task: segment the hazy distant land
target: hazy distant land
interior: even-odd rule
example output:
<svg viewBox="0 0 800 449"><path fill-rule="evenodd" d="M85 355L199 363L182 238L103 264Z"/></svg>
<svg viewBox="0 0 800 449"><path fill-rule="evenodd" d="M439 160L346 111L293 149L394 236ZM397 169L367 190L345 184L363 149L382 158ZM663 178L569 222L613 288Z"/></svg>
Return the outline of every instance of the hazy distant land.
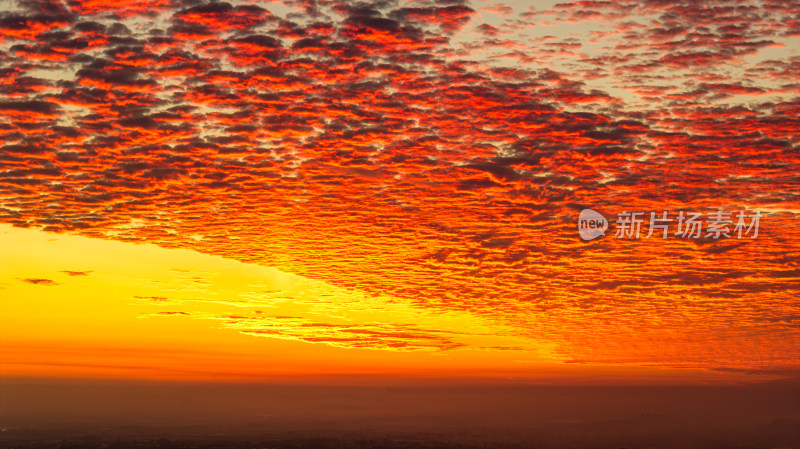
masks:
<svg viewBox="0 0 800 449"><path fill-rule="evenodd" d="M746 386L430 386L413 387L210 384L6 380L2 382L2 404L0 408L1 446L7 448L340 448L602 448L800 448L800 383L789 380Z"/></svg>

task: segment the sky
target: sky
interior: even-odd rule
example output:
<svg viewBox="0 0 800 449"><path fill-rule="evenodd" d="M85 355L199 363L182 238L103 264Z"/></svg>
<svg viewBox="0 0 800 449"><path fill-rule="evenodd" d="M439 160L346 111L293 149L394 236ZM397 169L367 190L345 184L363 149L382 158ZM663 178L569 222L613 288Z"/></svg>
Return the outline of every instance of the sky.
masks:
<svg viewBox="0 0 800 449"><path fill-rule="evenodd" d="M788 1L624 1L616 2L370 1L1 1L0 6L0 302L0 376L195 380L470 379L559 383L733 383L800 376L800 79L800 3ZM587 241L578 235L578 216L584 208L599 211L611 224L605 235ZM676 233L680 212L706 220L699 236ZM622 216L637 211L645 218L639 238L623 232ZM737 216L760 217L758 228L736 234ZM662 212L672 220L666 234L646 232ZM724 234L710 232L712 216L729 213Z"/></svg>

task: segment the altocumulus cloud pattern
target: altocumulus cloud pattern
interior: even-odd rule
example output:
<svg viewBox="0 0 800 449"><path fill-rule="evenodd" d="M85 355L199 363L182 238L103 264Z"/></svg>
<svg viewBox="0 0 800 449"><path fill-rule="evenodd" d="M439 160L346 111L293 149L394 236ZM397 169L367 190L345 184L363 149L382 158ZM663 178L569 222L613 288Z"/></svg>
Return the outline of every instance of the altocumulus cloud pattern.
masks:
<svg viewBox="0 0 800 449"><path fill-rule="evenodd" d="M792 1L586 1L542 4L445 1L250 1L94 0L40 1L0 1L0 221L18 226L189 249L280 269L380 298L396 298L433 312L461 311L514 329L517 335L554 342L562 360L583 363L623 363L778 372L799 368L800 206L800 81L800 3ZM763 213L758 240L669 239L580 241L574 228L578 213L587 206L597 210L745 210ZM393 347L455 349L447 338L404 344L404 331L380 329L353 346L380 346L381 335L390 335ZM292 319L262 323L258 317L241 315L231 325L278 334Z"/></svg>

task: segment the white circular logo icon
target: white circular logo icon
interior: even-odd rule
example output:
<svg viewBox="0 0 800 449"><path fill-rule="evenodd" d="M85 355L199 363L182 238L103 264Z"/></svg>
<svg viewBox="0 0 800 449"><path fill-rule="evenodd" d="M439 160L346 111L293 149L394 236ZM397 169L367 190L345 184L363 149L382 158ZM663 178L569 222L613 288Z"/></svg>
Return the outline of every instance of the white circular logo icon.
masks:
<svg viewBox="0 0 800 449"><path fill-rule="evenodd" d="M604 234L608 227L608 222L602 214L591 209L585 209L580 212L578 220L578 229L580 237L585 241L590 241Z"/></svg>

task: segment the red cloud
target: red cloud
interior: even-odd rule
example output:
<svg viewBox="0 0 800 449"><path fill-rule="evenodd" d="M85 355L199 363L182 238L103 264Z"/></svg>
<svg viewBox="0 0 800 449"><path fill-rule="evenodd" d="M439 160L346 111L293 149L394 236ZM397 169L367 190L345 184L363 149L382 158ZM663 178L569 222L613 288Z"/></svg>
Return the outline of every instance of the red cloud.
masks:
<svg viewBox="0 0 800 449"><path fill-rule="evenodd" d="M410 20L422 23L430 23L439 25L443 31L450 32L458 31L468 22L475 11L467 6L459 5L452 5L454 6L430 8L403 8L392 13Z"/></svg>
<svg viewBox="0 0 800 449"><path fill-rule="evenodd" d="M174 16L175 20L186 23L200 25L212 30L222 31L251 28L256 25L261 24L268 20L272 19L272 15L266 10L254 5L247 5L234 7L228 3L224 2L212 3L196 6L177 12Z"/></svg>
<svg viewBox="0 0 800 449"><path fill-rule="evenodd" d="M135 1L123 0L68 0L68 5L72 11L84 15L97 15L110 13L118 17L124 18L132 16L146 15L154 15L161 11L163 11L173 5L173 0L139 0Z"/></svg>

